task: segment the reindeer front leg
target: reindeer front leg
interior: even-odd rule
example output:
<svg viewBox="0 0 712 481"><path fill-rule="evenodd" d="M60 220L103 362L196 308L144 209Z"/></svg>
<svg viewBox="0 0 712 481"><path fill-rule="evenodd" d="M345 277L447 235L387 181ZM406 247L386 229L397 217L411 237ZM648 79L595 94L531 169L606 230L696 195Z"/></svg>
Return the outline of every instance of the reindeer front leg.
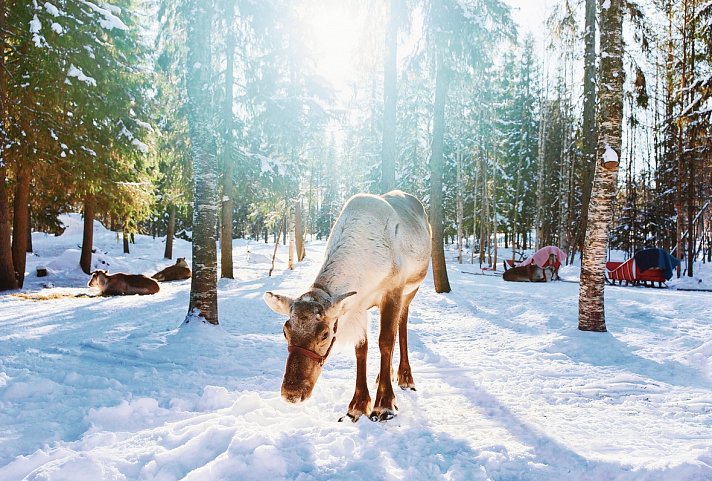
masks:
<svg viewBox="0 0 712 481"><path fill-rule="evenodd" d="M366 372L366 366L368 346L368 342L365 337L363 341L356 345L355 349L357 370L356 377L356 385L354 394L348 409L347 416L355 423L364 414L368 414L371 409L371 401L369 393ZM344 417L339 420L343 421Z"/></svg>
<svg viewBox="0 0 712 481"><path fill-rule="evenodd" d="M417 289L406 297L399 321L399 335L400 361L398 371L398 384L400 388L405 390L409 389L414 391L416 390L409 361L408 353L407 332L407 327L409 308L410 303L419 289Z"/></svg>
<svg viewBox="0 0 712 481"><path fill-rule="evenodd" d="M396 414L395 395L393 391L391 376L392 370L392 360L396 334L400 319L402 300L402 292L398 291L386 296L380 307L381 317L379 340L379 348L381 356L376 399L374 409L369 418L374 421L383 421L393 418Z"/></svg>

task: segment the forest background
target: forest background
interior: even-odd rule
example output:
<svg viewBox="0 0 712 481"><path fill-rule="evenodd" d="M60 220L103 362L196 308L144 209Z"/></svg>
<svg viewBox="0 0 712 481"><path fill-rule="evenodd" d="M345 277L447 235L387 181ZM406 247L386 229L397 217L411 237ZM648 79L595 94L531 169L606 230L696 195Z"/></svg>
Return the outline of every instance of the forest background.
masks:
<svg viewBox="0 0 712 481"><path fill-rule="evenodd" d="M583 249L596 157L596 87L602 70L594 19L611 1L551 1L540 4L547 23L535 36L519 34L509 5L499 0L391 0L383 2L247 1L117 0L109 4L83 1L0 1L0 287L4 289L22 287L32 231L57 231L60 212L82 211L87 223L80 264L86 273L91 270L91 222L95 217L123 235L125 252L129 252L131 235L138 232L167 237L165 257L170 258L173 235L190 238L202 208L221 210L214 238L291 239L301 259L304 238L325 238L346 198L358 192L382 193L395 187L414 194L430 208L436 237L473 250L472 262L495 267L500 259L534 247L555 244L568 251L571 259ZM678 274L693 276L694 258L712 259L709 200L712 187L712 2L704 0L627 0L613 3L624 13L623 136L618 180L609 235L610 247L630 254L643 247L661 247L686 260ZM233 277L231 252L223 249L220 276ZM199 176L206 191L191 184Z"/></svg>

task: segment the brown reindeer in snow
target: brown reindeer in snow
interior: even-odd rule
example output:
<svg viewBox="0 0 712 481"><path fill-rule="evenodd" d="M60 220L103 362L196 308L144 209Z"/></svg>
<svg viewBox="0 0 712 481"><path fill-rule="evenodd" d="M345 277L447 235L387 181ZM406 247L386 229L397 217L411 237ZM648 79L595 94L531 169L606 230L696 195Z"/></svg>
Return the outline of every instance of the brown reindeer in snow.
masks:
<svg viewBox="0 0 712 481"><path fill-rule="evenodd" d="M152 278L160 282L188 279L191 278L192 272L184 258L182 257L177 259L175 264L167 267L153 275Z"/></svg>
<svg viewBox="0 0 712 481"><path fill-rule="evenodd" d="M153 279L143 275L126 274L122 273L110 274L104 270L97 270L92 273L92 277L88 283L88 287L96 287L100 290L100 294L104 296L127 295L139 294L140 295L148 295L157 293L160 289L159 284Z"/></svg>
<svg viewBox="0 0 712 481"><path fill-rule="evenodd" d="M506 281L519 282L546 282L558 279L558 275L557 270L553 267L556 260L553 254L549 256L549 261L547 266L543 268L533 263L523 266L514 267L507 269L507 262L504 263L505 271L502 278Z"/></svg>
<svg viewBox="0 0 712 481"><path fill-rule="evenodd" d="M365 414L373 420L387 420L396 415L397 408L391 379L393 351L397 334L399 339L400 357L397 380L402 389L415 389L407 352L407 323L409 306L427 273L431 247L431 231L424 208L414 196L398 191L393 191L381 196L362 194L354 196L346 203L329 236L324 262L316 278L308 290L296 299L266 291L264 301L276 312L290 317L283 329L288 345L288 354L281 392L285 401L297 403L309 398L335 341L354 344L357 366L355 391L346 415L355 422ZM381 357L375 403L372 410L366 376L367 340L369 309L375 306L380 309L380 330L378 342Z"/></svg>

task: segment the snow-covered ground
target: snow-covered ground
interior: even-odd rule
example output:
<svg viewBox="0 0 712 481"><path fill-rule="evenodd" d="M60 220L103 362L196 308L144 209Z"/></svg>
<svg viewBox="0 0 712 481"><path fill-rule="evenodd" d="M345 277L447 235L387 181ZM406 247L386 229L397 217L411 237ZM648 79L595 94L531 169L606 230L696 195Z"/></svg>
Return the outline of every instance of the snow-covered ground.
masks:
<svg viewBox="0 0 712 481"><path fill-rule="evenodd" d="M60 297L85 292L87 278L77 267L82 222L78 216L66 216L69 227L62 237L33 234L36 255L28 258L27 292L47 295L44 301L1 295L0 348L0 480L90 481L105 480L508 480L712 480L712 293L608 286L606 296L608 334L581 333L576 329L578 284L570 282L533 284L505 283L500 277L476 275L474 265L450 263L451 294L435 295L430 277L412 305L409 340L417 392L396 391L399 416L388 422L339 423L354 390L355 366L352 349L331 356L309 402L288 406L278 396L286 354L280 319L261 302L265 289L297 295L313 279L323 252L323 243L308 243L306 260L293 271L286 271L286 250L281 246L275 277L267 277L272 245L235 241L236 279L219 281L220 328L194 324L179 329L188 305L189 281L163 284L158 295L108 298ZM120 271L151 274L171 262L162 260L163 240L138 235L130 255L122 255L120 239L96 224L97 265ZM369 376L375 380L378 359L377 342L370 343ZM173 253L190 258L190 245L178 239ZM36 266L48 267L50 277L35 278Z"/></svg>

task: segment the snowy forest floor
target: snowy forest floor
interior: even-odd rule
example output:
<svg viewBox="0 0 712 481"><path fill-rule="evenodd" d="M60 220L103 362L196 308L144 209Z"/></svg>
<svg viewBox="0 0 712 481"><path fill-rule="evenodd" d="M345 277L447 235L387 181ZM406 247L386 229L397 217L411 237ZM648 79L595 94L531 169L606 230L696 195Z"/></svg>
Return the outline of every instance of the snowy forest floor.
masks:
<svg viewBox="0 0 712 481"><path fill-rule="evenodd" d="M26 293L58 296L47 300L29 300L10 295L0 296L0 480L140 480L508 480L712 480L712 293L614 286L606 288L607 334L583 333L577 330L578 284L567 282L533 284L507 283L497 276L473 276L474 265L449 263L452 294L436 295L429 276L411 307L409 342L417 392L396 391L399 415L389 422L336 422L345 412L354 389L355 363L351 348L332 354L310 400L300 405L286 405L278 395L287 353L281 330L284 320L269 310L261 299L265 289L297 295L313 280L323 255L324 242L307 243L307 259L292 271L285 270L287 249L280 247L275 277L267 277L273 245L234 241L236 279L219 281L220 327L193 324L179 329L187 310L190 280L163 284L158 295L107 298L61 297L90 291L78 266L81 218L66 215L67 230L61 237L33 234L36 255L29 256ZM151 274L171 262L162 259L163 240L138 235L130 255L123 255L118 238L96 223L94 264L115 271ZM375 380L378 363L377 341L369 344L369 379ZM190 244L177 240L173 255L190 258ZM36 278L33 271L39 265L49 268L50 277ZM377 335L377 316L374 312L371 335Z"/></svg>

